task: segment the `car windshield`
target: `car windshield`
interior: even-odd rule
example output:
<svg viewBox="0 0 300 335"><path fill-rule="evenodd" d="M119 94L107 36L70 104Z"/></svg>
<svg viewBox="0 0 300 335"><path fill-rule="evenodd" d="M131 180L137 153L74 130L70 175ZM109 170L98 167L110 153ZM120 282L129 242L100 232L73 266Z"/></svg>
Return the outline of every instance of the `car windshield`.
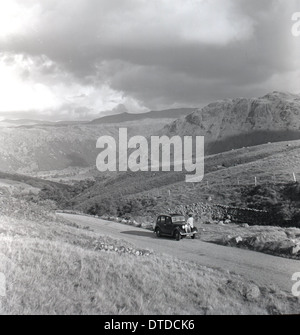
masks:
<svg viewBox="0 0 300 335"><path fill-rule="evenodd" d="M172 217L172 222L174 223L181 222L185 222L185 217L183 216L174 216L176 217Z"/></svg>

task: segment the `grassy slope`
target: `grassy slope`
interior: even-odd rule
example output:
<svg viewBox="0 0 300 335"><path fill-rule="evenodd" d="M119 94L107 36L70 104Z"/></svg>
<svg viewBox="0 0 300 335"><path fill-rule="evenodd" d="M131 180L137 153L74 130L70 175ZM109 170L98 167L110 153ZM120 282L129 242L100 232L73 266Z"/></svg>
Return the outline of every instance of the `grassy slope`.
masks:
<svg viewBox="0 0 300 335"><path fill-rule="evenodd" d="M180 204L188 204L201 201L206 201L210 196L214 202L231 205L240 201L241 189L243 185L254 185L254 177L257 177L258 183L266 183L273 182L274 174L276 183L287 182L292 181L292 172L295 172L300 179L300 141L294 141L292 142L287 142L268 144L255 147L241 149L207 157L205 163L205 176L203 181L198 184L189 184L184 182L184 174L171 172L169 173L154 173L148 172L132 173L130 172L116 175L105 181L97 183L74 200L76 208L85 211L96 203L101 203L102 200L108 196L114 199L122 197L138 197L149 196L157 199L158 205L156 209L153 209L153 213L161 208L171 207ZM170 190L171 196L168 195Z"/></svg>
<svg viewBox="0 0 300 335"><path fill-rule="evenodd" d="M68 186L59 183L46 180L27 176L23 175L17 174L8 173L0 171L0 179L1 179L18 183L23 183L35 188L40 189L42 189L47 186L49 187L53 187L61 189L68 188Z"/></svg>
<svg viewBox="0 0 300 335"><path fill-rule="evenodd" d="M120 204L127 207L128 201L135 201L132 211L132 215L149 215L156 216L158 212L183 204L211 201L218 203L247 207L247 199L242 195L249 186L254 187L254 177L256 177L259 184L273 182L274 174L276 183L292 181L292 171L300 178L300 141L284 142L264 145L232 151L207 157L205 164L206 173L203 182L196 184L189 184L184 182L184 173L158 173L146 172L134 173L130 172L126 173L105 175L99 173L96 184L83 182L68 186L62 184L25 176L0 173L0 178L18 181L43 190L40 196L43 200L47 199L56 200L59 207L73 206L75 209L87 212L92 208L102 205L96 209L97 214L118 214L109 212L110 209L116 209ZM256 206L260 205L261 199L259 199ZM250 205L255 208L255 202Z"/></svg>
<svg viewBox="0 0 300 335"><path fill-rule="evenodd" d="M288 228L265 226L252 226L246 227L243 225L229 224L223 225L209 224L211 225L203 224L197 224L198 228L201 233L199 238L203 241L229 246L252 250L282 257L300 259L300 253L293 252L293 248L297 245L300 245L300 228Z"/></svg>
<svg viewBox="0 0 300 335"><path fill-rule="evenodd" d="M42 189L46 187L48 191L44 194L46 198L52 198L51 193L53 193L53 198L64 199L58 203L64 205L71 199L75 208L86 211L96 204L102 203L104 198L114 199L118 203L120 197L132 198L143 197L154 198L158 206L151 204L150 208L143 208L144 211L154 214L162 208L171 207L180 204L187 204L200 201L206 201L209 197L215 202L232 205L239 202L241 197L241 185L254 185L254 177L257 177L258 183L272 182L275 174L276 182L286 182L292 180L292 172L296 172L298 179L300 175L300 141L267 144L255 147L241 149L207 157L205 163L205 177L202 183L196 184L188 184L184 182L185 173L154 173L150 172L113 174L107 175L98 174L98 180L96 184L87 188L81 188L78 193L75 188L70 187L57 183L52 183L41 179L9 174L0 173L0 178L23 182L33 187Z"/></svg>
<svg viewBox="0 0 300 335"><path fill-rule="evenodd" d="M186 263L172 258L149 253L140 257L127 253L123 253L98 251L94 246L100 243L129 247L123 240L116 241L104 236L97 236L92 232L79 229L62 221L52 214L35 205L25 202L1 198L1 208L5 208L0 217L0 272L5 273L7 284L7 298L0 298L0 314L208 314L256 314L295 313L298 309L299 299L292 298L272 287L262 287L258 289L255 285L236 275Z"/></svg>

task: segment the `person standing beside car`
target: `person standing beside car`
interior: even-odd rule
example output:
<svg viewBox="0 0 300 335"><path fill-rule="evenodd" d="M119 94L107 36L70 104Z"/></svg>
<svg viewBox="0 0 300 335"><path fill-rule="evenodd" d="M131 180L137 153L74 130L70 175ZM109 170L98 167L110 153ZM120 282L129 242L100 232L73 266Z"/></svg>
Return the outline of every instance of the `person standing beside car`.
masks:
<svg viewBox="0 0 300 335"><path fill-rule="evenodd" d="M189 233L191 232L194 227L194 221L193 214L191 213L189 213L188 217L189 215L189 217L186 223L186 232Z"/></svg>

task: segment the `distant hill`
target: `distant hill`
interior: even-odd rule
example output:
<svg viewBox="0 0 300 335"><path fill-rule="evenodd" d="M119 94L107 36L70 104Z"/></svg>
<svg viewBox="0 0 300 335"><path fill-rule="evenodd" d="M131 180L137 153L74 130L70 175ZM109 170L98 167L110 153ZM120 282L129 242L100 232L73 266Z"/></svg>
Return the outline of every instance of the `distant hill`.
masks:
<svg viewBox="0 0 300 335"><path fill-rule="evenodd" d="M0 127L25 127L44 126L66 126L70 125L83 124L87 123L87 121L56 121L58 122L51 121L41 120L27 119L14 119L16 120L10 119L5 119L1 121L0 122Z"/></svg>
<svg viewBox="0 0 300 335"><path fill-rule="evenodd" d="M233 99L228 99L212 103L201 109L199 109L183 118L177 120L166 126L161 132L161 134L187 136L193 136L200 135L205 136L206 148L206 154L218 153L246 146L258 145L263 143L284 141L300 139L300 96L287 93L277 92L273 92L262 97L250 99L243 98Z"/></svg>
<svg viewBox="0 0 300 335"><path fill-rule="evenodd" d="M171 109L160 111L153 111L145 113L135 114L126 112L117 114L111 110L111 114L95 119L91 121L72 121L68 120L62 121L48 121L44 120L24 119L5 119L0 122L0 127L23 127L46 126L51 126L51 127L87 124L91 125L108 124L117 124L127 122L134 122L142 120L151 119L164 119L175 120L179 118L183 117L195 111L197 108L180 108L178 109Z"/></svg>
<svg viewBox="0 0 300 335"><path fill-rule="evenodd" d="M171 109L160 111L153 111L145 113L136 114L128 113L127 112L119 114L106 116L101 118L96 119L90 122L90 124L108 124L121 123L149 119L177 119L187 115L195 111L197 108L182 108L180 109Z"/></svg>
<svg viewBox="0 0 300 335"><path fill-rule="evenodd" d="M0 127L3 126L10 127L29 126L41 124L52 124L52 122L39 120L27 119L6 119L1 121L0 122Z"/></svg>

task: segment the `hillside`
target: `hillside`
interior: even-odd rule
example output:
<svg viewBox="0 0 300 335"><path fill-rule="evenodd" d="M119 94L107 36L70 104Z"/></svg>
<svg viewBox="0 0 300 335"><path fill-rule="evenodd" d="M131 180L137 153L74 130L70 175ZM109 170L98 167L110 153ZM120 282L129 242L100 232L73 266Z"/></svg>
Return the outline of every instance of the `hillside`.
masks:
<svg viewBox="0 0 300 335"><path fill-rule="evenodd" d="M102 181L98 181L90 188L73 200L74 208L95 214L117 213L155 216L159 212L182 204L184 205L199 202L209 202L227 205L257 208L261 208L263 202L261 197L257 197L256 201L252 199L252 203L246 201L246 196L242 198L242 192L250 192L255 186L255 177L257 185L279 185L293 182L293 172L296 178L300 179L300 141L274 143L236 150L206 157L205 164L205 178L200 184L189 184L184 181L184 173L166 172L156 173L148 172L118 174Z"/></svg>
<svg viewBox="0 0 300 335"><path fill-rule="evenodd" d="M121 114L108 116L95 120L89 124L80 123L76 124L62 122L51 126L40 124L15 127L0 127L0 171L15 172L23 174L38 175L43 172L49 172L49 176L53 176L53 171L60 171L67 170L66 174L54 173L66 178L75 174L71 170L83 173L84 177L95 177L95 172L90 169L95 166L97 154L96 142L99 137L105 135L113 136L117 140L119 126L128 128L128 136L141 135L147 137L158 134L189 136L203 135L205 137L206 155L223 152L238 148L249 147L270 142L276 142L300 139L300 96L291 94L274 92L263 97L255 99L239 99L219 101L191 113L192 109L180 109L140 114ZM179 120L173 120L180 116ZM47 177L47 173L42 175ZM29 122L33 120L24 120Z"/></svg>
<svg viewBox="0 0 300 335"><path fill-rule="evenodd" d="M37 175L39 172L61 170L75 168L87 169L96 165L96 158L99 152L96 148L97 139L101 136L107 135L112 136L117 139L119 126L117 125L87 125L83 124L71 125L66 125L62 124L59 126L51 126L39 125L13 128L9 127L0 128L0 171ZM170 119L152 119L150 120L141 120L123 123L123 127L127 127L129 136L138 135L150 136L164 125L170 122Z"/></svg>
<svg viewBox="0 0 300 335"><path fill-rule="evenodd" d="M13 196L21 201L24 200L31 201L37 203L42 203L46 202L51 203L53 207L58 206L65 207L69 205L69 200L77 196L93 185L93 183L89 180L81 181L76 183L76 186L59 183L38 178L29 177L29 176L0 172L0 196L7 197Z"/></svg>
<svg viewBox="0 0 300 335"><path fill-rule="evenodd" d="M62 209L73 209L93 214L101 215L110 214L122 216L131 216L154 217L160 212L165 211L169 208L176 208L180 205L187 205L200 202L205 203L254 208L276 212L278 220L295 220L288 225L298 225L299 214L297 209L300 202L298 188L293 188L294 174L298 181L300 180L300 141L274 143L236 150L206 157L205 166L205 177L202 183L196 184L189 184L184 181L185 173L165 172L112 173L108 175L104 175L98 172L95 176L95 181L88 179L68 185L41 179L16 174L0 173L0 192L24 197L35 202L53 201L53 206Z"/></svg>
<svg viewBox="0 0 300 335"><path fill-rule="evenodd" d="M194 112L184 118L175 121L169 125L165 126L160 133L170 136L176 135L185 136L205 136L206 150L206 154L210 154L222 152L233 149L262 144L270 142L276 142L300 139L300 96L287 93L273 92L262 97L250 99L243 98L222 100L210 104L205 107Z"/></svg>

